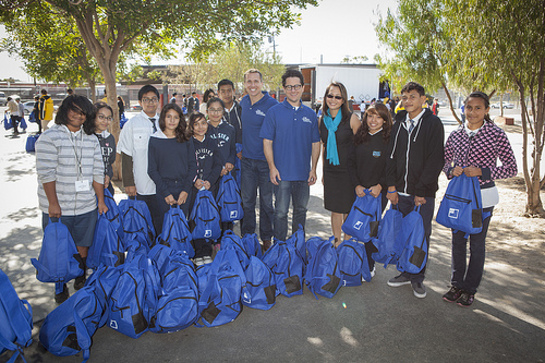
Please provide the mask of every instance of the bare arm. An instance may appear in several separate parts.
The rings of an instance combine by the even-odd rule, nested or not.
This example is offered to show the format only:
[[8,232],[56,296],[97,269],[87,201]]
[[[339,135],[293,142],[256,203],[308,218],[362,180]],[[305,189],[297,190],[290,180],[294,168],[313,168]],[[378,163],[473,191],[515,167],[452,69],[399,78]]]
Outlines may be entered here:
[[49,217],[57,218],[61,218],[61,209],[58,200],[56,192],[56,180],[51,182],[43,183],[43,188],[45,193],[48,200],[49,205],[48,210]]

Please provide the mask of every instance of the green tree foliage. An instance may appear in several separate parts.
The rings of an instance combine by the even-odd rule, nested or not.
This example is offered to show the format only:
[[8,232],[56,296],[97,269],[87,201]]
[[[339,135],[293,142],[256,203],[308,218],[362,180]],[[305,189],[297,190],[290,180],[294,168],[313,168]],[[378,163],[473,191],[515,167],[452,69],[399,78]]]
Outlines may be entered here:
[[[523,135],[523,163],[522,167],[526,186],[527,195],[526,216],[545,216],[540,194],[541,189],[545,183],[545,179],[540,167],[545,139],[544,126],[545,112],[545,3],[541,0],[508,1],[500,0],[445,0],[447,17],[451,34],[456,41],[450,52],[459,61],[461,74],[470,74],[473,70],[477,74],[485,75],[489,80],[493,78],[504,84],[512,84],[517,88],[520,100]],[[479,78],[474,81],[479,85]]]

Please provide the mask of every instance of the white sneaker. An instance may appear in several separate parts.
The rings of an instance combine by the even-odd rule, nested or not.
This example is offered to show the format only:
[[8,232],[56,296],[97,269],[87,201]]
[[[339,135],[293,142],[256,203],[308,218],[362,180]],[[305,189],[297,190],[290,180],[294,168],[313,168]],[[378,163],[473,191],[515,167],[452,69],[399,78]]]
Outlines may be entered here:
[[212,263],[213,260],[212,260],[211,256],[205,256],[201,259],[203,259],[203,263],[206,264]]
[[201,257],[196,257],[198,258],[194,258],[193,261],[196,266],[201,266],[205,263],[203,258]]
[[370,271],[371,277],[374,277],[376,273],[376,266],[374,266],[372,271]]

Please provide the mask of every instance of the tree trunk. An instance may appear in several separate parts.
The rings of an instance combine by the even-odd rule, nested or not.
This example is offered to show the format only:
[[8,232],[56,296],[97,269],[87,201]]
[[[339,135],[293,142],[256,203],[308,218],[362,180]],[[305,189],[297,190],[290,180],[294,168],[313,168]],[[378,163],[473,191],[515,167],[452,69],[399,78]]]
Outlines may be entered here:
[[442,82],[442,85],[448,98],[451,111],[451,112],[460,126],[462,123],[453,105],[452,98],[448,89],[445,83],[446,82]]
[[499,105],[500,109],[500,117],[503,117],[504,116],[503,101],[503,94],[501,94],[500,97]]

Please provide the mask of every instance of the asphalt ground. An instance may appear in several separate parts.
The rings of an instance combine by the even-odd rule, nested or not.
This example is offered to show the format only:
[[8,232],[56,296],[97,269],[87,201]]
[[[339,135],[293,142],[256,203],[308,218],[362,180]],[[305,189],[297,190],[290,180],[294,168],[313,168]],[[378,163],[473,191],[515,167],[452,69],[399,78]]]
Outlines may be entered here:
[[[190,362],[194,361],[323,362],[452,362],[456,361],[479,362],[543,362],[545,358],[545,285],[542,271],[516,268],[516,255],[507,260],[502,255],[488,252],[484,278],[472,307],[464,308],[442,301],[441,296],[448,290],[450,273],[450,231],[434,222],[426,280],[427,297],[421,300],[414,297],[410,286],[395,288],[388,287],[386,281],[398,273],[392,265],[387,270],[379,266],[373,280],[358,287],[344,287],[331,299],[321,297],[318,301],[305,287],[303,295],[290,298],[279,296],[276,305],[267,312],[245,307],[242,313],[234,322],[215,328],[199,328],[193,327],[171,334],[146,333],[136,341],[105,326],[94,335],[90,362]],[[35,325],[34,332],[35,342],[24,351],[27,362],[81,362],[82,355],[61,358],[44,351],[37,342],[38,329],[46,315],[55,308],[52,285],[38,282],[29,259],[38,256],[42,239],[41,218],[36,193],[35,156],[24,151],[26,134],[13,137],[2,128],[0,137],[0,268],[7,273],[20,297],[32,303]],[[323,209],[323,187],[319,183],[312,187],[307,220],[307,236],[328,237],[330,233],[329,214]],[[509,133],[509,137],[519,160],[521,134]],[[442,114],[447,134],[455,127],[455,122]],[[489,235],[498,237],[497,225],[491,223]],[[10,353],[0,356],[0,362],[8,361]],[[37,126],[31,123],[28,132],[36,132]],[[436,203],[444,193],[440,191]]]

